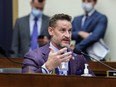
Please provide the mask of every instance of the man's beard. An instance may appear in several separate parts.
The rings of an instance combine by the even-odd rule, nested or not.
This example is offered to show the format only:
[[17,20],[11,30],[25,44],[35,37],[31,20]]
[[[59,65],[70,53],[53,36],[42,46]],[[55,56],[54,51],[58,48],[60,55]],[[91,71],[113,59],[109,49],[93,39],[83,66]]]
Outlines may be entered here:
[[69,48],[71,46],[68,44],[66,45],[62,45],[61,43],[56,43],[56,44],[59,49],[66,48],[64,47]]
[[56,45],[58,49],[61,49],[65,47],[68,48],[70,48],[70,44],[71,43],[67,44],[64,43],[63,45],[62,41],[69,40],[70,43],[70,40],[66,38],[63,38],[61,42],[57,42],[59,41],[55,38],[52,38],[52,40]]
[[58,47],[62,49],[62,48],[67,47],[60,44],[57,44]]

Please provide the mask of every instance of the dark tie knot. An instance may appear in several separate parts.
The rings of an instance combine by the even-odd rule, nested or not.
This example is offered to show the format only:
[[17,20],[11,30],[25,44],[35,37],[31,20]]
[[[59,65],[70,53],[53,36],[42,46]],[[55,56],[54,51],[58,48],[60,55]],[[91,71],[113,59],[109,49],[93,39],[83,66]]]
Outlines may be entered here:
[[38,21],[38,17],[36,17],[35,16],[34,21]]
[[89,18],[89,16],[87,14],[85,17],[86,22]]
[[85,15],[87,18],[89,16],[87,12]]
[[86,13],[85,16],[88,20],[89,16],[88,13],[87,15]]

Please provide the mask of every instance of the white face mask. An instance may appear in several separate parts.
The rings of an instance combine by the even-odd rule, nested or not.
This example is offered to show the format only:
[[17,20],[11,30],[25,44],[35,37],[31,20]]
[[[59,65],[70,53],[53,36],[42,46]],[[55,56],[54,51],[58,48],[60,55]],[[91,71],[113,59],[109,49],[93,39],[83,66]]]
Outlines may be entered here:
[[82,3],[82,5],[83,9],[87,12],[90,12],[94,7],[93,8],[93,3]]
[[42,11],[33,7],[32,10],[32,14],[34,17],[38,17],[42,15]]

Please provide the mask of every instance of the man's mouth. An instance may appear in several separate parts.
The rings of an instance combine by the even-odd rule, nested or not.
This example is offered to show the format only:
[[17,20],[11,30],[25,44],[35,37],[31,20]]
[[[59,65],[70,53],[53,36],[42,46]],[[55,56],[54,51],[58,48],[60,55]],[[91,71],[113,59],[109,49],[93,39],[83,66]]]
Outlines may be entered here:
[[63,42],[69,44],[70,42],[70,40],[63,40]]

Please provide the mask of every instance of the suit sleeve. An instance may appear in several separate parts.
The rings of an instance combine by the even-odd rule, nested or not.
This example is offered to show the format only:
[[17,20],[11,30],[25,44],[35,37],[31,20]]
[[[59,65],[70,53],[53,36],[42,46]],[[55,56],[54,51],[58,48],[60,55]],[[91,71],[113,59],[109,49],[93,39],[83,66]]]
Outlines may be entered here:
[[19,22],[17,18],[13,31],[12,44],[12,50],[16,53],[12,56],[14,57],[17,57],[19,48],[17,47],[21,47],[19,45]]
[[73,21],[72,22],[72,39],[74,40],[78,40],[79,36],[78,37],[78,33],[80,30],[80,22],[79,24],[80,20],[79,22],[79,17],[75,17]]
[[99,19],[96,24],[93,31],[91,32],[89,33],[91,33],[87,38],[82,40],[81,42],[76,45],[76,49],[81,49],[82,50],[88,47],[92,44],[97,41],[101,38],[103,38],[104,35],[107,27],[107,17],[103,15],[99,17]]
[[[41,66],[45,63],[41,61],[44,61],[42,60],[43,58],[41,56],[41,52],[38,53],[38,54],[35,52],[28,52],[24,57],[24,59],[22,69],[22,73],[42,73],[42,67]],[[37,57],[37,55],[38,55],[38,56]],[[38,59],[38,57],[39,57],[39,58]]]

